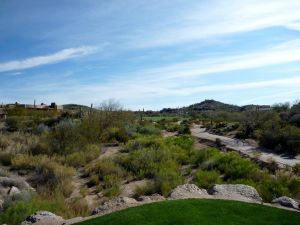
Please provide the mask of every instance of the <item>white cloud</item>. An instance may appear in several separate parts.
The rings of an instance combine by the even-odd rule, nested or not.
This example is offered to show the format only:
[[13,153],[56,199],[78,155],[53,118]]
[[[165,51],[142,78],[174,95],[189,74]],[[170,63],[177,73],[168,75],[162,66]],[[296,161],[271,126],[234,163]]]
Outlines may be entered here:
[[197,40],[209,39],[224,35],[228,35],[245,32],[280,26],[290,29],[299,29],[300,15],[300,0],[294,0],[285,1],[281,0],[251,0],[239,1],[226,0],[222,1],[212,1],[208,4],[200,3],[195,5],[192,9],[184,11],[178,15],[178,19],[169,24],[169,22],[157,24],[156,29],[154,28],[141,31],[135,35],[132,41],[132,46],[141,47],[155,47],[172,45]]
[[12,71],[17,70],[27,69],[43,65],[56,63],[73,58],[80,57],[94,53],[97,49],[97,48],[89,46],[83,46],[85,47],[74,48],[64,49],[60,51],[53,54],[28,58],[23,60],[4,62],[6,63],[0,63],[0,72]]
[[251,69],[269,66],[273,65],[277,65],[300,61],[300,39],[282,43],[276,46],[258,51],[245,54],[234,55],[218,56],[204,57],[198,60],[189,61],[180,63],[175,63],[168,65],[142,71],[137,71],[139,72],[135,75],[143,77],[143,82],[148,82],[166,81],[177,78],[199,77],[215,73],[219,73],[231,71]]

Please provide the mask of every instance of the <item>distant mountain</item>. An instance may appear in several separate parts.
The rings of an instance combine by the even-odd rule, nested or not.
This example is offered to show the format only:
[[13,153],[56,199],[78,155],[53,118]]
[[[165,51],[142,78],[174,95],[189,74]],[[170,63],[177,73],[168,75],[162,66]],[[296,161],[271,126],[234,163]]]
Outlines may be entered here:
[[215,111],[239,111],[240,109],[240,107],[235,105],[228,104],[213,100],[205,100],[205,101],[188,106],[187,109],[194,111],[200,111],[204,112]]
[[231,112],[242,111],[253,111],[257,110],[261,111],[266,110],[270,110],[271,108],[270,106],[266,105],[250,105],[240,106],[229,104],[224,103],[214,100],[206,100],[199,103],[194,104],[187,107],[177,108],[165,108],[160,111],[160,113],[175,113],[182,112],[180,113],[193,112],[203,112],[224,111]]

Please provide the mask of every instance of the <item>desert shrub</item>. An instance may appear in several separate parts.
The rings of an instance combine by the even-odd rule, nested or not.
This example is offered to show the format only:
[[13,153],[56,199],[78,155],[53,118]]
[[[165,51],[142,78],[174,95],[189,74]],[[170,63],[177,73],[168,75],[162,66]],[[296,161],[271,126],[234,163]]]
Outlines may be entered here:
[[86,184],[90,187],[94,187],[93,186],[99,185],[100,181],[99,176],[96,174],[92,174],[94,175],[90,175],[90,178],[88,183]]
[[118,196],[121,192],[121,187],[120,189],[121,181],[121,177],[115,174],[110,174],[103,177],[103,183],[104,193],[103,191],[104,196],[111,198],[114,197]]
[[66,162],[69,166],[78,167],[86,165],[89,162],[95,159],[99,156],[100,152],[99,146],[91,144],[84,147],[82,151],[75,152],[70,154],[66,156],[65,160]]
[[257,186],[257,189],[264,201],[269,202],[273,200],[275,198],[286,195],[288,196],[289,195],[289,191],[285,184],[281,183],[274,177],[268,176],[264,176],[266,177],[262,180],[260,182]]
[[137,128],[137,132],[144,135],[156,135],[156,136],[160,135],[160,131],[161,133],[160,129],[159,129],[153,125],[151,124],[146,124],[148,125],[138,126]]
[[67,210],[70,212],[70,215],[66,215],[69,217],[78,216],[89,216],[90,214],[90,209],[86,200],[86,199],[79,197],[78,198],[74,198],[69,201],[65,203],[66,205]]
[[190,129],[189,124],[181,124],[179,129],[178,132],[180,134],[189,134],[187,135],[191,134],[191,133]]
[[80,151],[81,152],[75,152],[68,155],[67,155],[65,160],[67,165],[71,166],[76,167],[84,166],[86,164],[86,160],[85,153]]
[[161,168],[159,170],[155,175],[155,179],[154,177],[156,189],[163,195],[166,196],[168,196],[171,190],[175,188],[177,186],[183,183],[183,178],[180,174],[180,172],[177,165],[173,162],[168,162],[170,163],[167,163]]
[[89,215],[89,210],[86,203],[83,199],[75,199],[70,202],[65,202],[64,197],[58,194],[47,196],[41,195],[43,196],[35,195],[33,198],[16,202],[8,207],[0,216],[0,222],[4,224],[4,223],[12,225],[19,225],[27,217],[37,211],[49,211],[61,216],[65,218],[72,218],[78,216],[85,216]]
[[177,123],[173,124],[175,123],[171,123],[171,124],[164,125],[166,126],[164,128],[169,132],[175,132],[180,130],[180,125]]
[[140,178],[153,178],[159,169],[164,163],[168,163],[168,161],[172,160],[172,156],[171,152],[167,149],[163,149],[145,148],[146,149],[141,149],[131,152],[128,156],[123,158],[123,160],[120,160],[121,165],[127,170],[131,172],[135,175]]
[[104,176],[108,175],[113,174],[120,176],[124,176],[124,172],[120,166],[114,162],[112,158],[105,158],[96,162],[91,165],[87,165],[86,169],[85,170],[86,174],[89,175],[98,174],[101,180],[103,180]]
[[129,137],[125,129],[126,128],[118,128],[114,127],[109,130],[109,134],[108,141],[111,142],[120,142],[125,144],[128,141]]
[[213,185],[216,184],[221,183],[220,173],[218,171],[214,170],[206,171],[200,170],[195,173],[193,181],[195,182],[195,184],[202,188],[208,189],[209,188]]
[[8,136],[1,133],[0,138],[0,149],[4,149],[8,146],[10,142],[10,138]]
[[295,165],[294,165],[292,169],[295,174],[299,176],[300,176],[300,163],[299,163]]
[[[195,153],[192,160],[193,160],[193,164],[198,167],[199,166],[203,167],[203,169],[209,169],[208,166],[210,164],[214,165],[217,160],[221,157],[221,154],[219,150],[214,148],[208,148],[200,151],[195,152]],[[205,164],[207,165],[204,165]]]
[[2,206],[4,210],[5,210],[11,206],[12,205],[19,201],[27,201],[31,199],[32,195],[33,194],[27,191],[20,191],[20,193],[18,193],[11,195],[4,195],[3,199],[3,203]]
[[62,155],[66,155],[71,153],[73,152],[79,147],[78,144],[79,138],[80,140],[78,129],[79,131],[79,122],[77,122],[73,120],[61,120],[50,133],[49,136],[49,144],[51,149],[53,153],[57,153]]
[[186,150],[191,150],[194,143],[194,139],[191,136],[187,135],[182,135],[184,136],[172,137],[166,139],[166,143],[168,146],[173,145],[178,146],[183,149]]
[[116,164],[112,158],[106,158],[86,166],[85,171],[86,175],[90,178],[88,185],[91,186],[102,185],[98,188],[104,189],[104,191],[106,191],[105,195],[111,197],[119,193],[121,180],[126,174],[126,170],[125,172],[117,163]]
[[50,186],[53,190],[58,189],[65,195],[68,196],[71,190],[70,185],[70,180],[74,173],[74,169],[70,167],[64,166],[56,162],[52,159],[47,156],[43,155],[31,156],[33,155],[18,155],[12,159],[12,165],[14,169],[25,169],[34,171],[34,175],[31,179],[33,184],[41,188],[41,189],[45,186]]
[[39,137],[35,135],[29,134],[31,133],[18,132],[14,132],[12,133],[8,133],[2,136],[2,141],[3,141],[2,145],[2,149],[6,151],[7,152],[14,154],[25,153],[29,153],[31,149],[35,147],[39,142]]
[[9,177],[10,174],[9,174],[8,170],[4,169],[5,168],[0,168],[0,177]]
[[7,166],[11,165],[12,157],[13,159],[13,154],[6,152],[0,152],[0,163],[5,166]]
[[141,149],[144,148],[150,148],[159,149],[164,147],[164,141],[161,137],[153,136],[138,136],[136,139],[129,141],[124,150],[126,152],[128,152]]
[[141,196],[155,194],[153,193],[158,193],[159,191],[157,185],[156,186],[154,182],[147,181],[146,184],[142,185],[136,186],[134,190],[134,197],[137,198]]
[[227,180],[246,179],[251,178],[256,175],[259,169],[257,165],[249,160],[241,158],[238,153],[234,152],[229,152],[231,153],[223,154],[219,159],[215,167],[225,175],[224,179]]
[[9,131],[14,131],[21,130],[22,128],[22,118],[15,116],[9,116],[11,117],[7,118],[5,122],[6,122],[6,126],[7,126]]
[[263,129],[261,129],[258,136],[259,136],[259,140],[261,145],[267,148],[272,149],[275,151],[279,152],[283,152],[284,151],[290,154],[291,154],[295,155],[300,153],[300,128],[292,125],[284,125],[278,122],[274,121],[269,121],[264,124],[264,125]]
[[287,185],[291,196],[293,196],[295,199],[300,200],[300,179],[299,177],[295,177],[291,179],[290,179]]

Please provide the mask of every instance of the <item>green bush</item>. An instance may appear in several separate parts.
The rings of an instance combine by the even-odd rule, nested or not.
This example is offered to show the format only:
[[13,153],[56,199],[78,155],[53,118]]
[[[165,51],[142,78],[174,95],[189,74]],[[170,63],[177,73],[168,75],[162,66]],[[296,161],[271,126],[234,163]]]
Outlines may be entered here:
[[194,139],[191,136],[187,135],[182,135],[184,136],[171,137],[166,139],[166,142],[167,146],[173,145],[178,146],[183,149],[188,151],[192,149],[194,143]]
[[120,142],[125,144],[129,139],[129,137],[125,129],[126,128],[114,128],[116,127],[109,129],[109,139],[108,137],[109,142]]
[[238,153],[234,152],[229,152],[231,153],[224,154],[220,157],[218,161],[217,160],[216,168],[225,175],[224,180],[229,180],[246,179],[250,179],[256,176],[257,172],[259,171],[259,167],[254,163],[249,160],[245,159],[242,159]]
[[[221,154],[219,150],[214,148],[208,148],[200,151],[195,152],[195,153],[193,156],[193,164],[198,167],[200,166],[205,168],[202,169],[209,169],[207,168],[208,163],[214,165],[217,160],[221,157]],[[205,165],[206,163],[206,166]]]
[[215,170],[207,171],[200,170],[195,173],[193,181],[194,181],[196,185],[202,188],[209,189],[212,185],[221,183],[221,179],[220,176],[221,176],[219,172]]
[[88,186],[94,186],[98,185],[98,189],[99,188],[104,190],[104,195],[108,197],[113,197],[119,194],[120,192],[120,186],[122,178],[126,175],[126,171],[125,171],[116,163],[111,158],[107,158],[98,161],[87,166],[85,170],[86,175],[90,178],[89,183],[88,181]]
[[294,165],[292,169],[295,174],[299,176],[300,176],[300,163],[299,163],[295,165]]
[[75,152],[70,154],[66,156],[65,160],[66,162],[69,166],[78,167],[86,165],[86,164],[95,159],[99,156],[100,152],[100,150],[98,146],[96,145],[88,145],[81,151]]
[[155,187],[156,185],[158,191],[164,196],[167,197],[172,189],[183,183],[184,179],[183,178],[180,174],[180,172],[178,168],[177,167],[176,169],[177,165],[171,162],[170,163],[166,163],[155,175]]
[[89,210],[86,202],[82,199],[74,199],[70,202],[64,202],[64,196],[57,194],[50,196],[41,196],[35,195],[32,199],[25,201],[19,201],[14,203],[1,214],[0,215],[0,223],[14,225],[19,225],[23,221],[30,215],[37,211],[49,211],[61,216],[64,218],[71,218],[79,216],[85,216],[89,215]]
[[156,127],[150,124],[147,125],[142,126],[138,126],[137,128],[137,132],[144,135],[156,135],[156,136],[160,135],[161,131]]

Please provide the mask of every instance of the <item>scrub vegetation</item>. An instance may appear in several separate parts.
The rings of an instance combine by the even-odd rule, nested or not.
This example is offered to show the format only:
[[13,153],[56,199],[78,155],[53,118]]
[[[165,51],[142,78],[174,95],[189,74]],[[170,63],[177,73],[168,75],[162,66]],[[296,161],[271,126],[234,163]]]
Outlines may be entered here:
[[[133,181],[145,181],[144,185],[137,186],[134,191],[134,197],[158,193],[167,197],[172,189],[181,184],[192,182],[203,188],[209,188],[215,184],[226,183],[247,184],[255,187],[266,202],[284,195],[300,200],[300,183],[299,164],[292,168],[276,169],[264,168],[234,152],[223,152],[216,148],[207,147],[200,149],[195,144],[196,140],[191,136],[190,127],[193,123],[201,123],[212,131],[226,135],[232,131],[236,137],[257,139],[264,147],[269,147],[275,151],[295,154],[299,153],[299,141],[297,116],[300,112],[296,106],[286,109],[281,105],[268,112],[256,113],[218,111],[206,113],[189,112],[182,115],[176,115],[172,112],[156,114],[147,112],[132,112],[122,110],[116,102],[109,100],[96,109],[73,109],[61,111],[41,111],[15,108],[7,110],[8,116],[0,136],[0,165],[11,172],[23,176],[36,191],[25,197],[12,200],[6,203],[0,215],[0,223],[18,224],[29,215],[38,210],[47,210],[66,218],[90,215],[92,209],[86,197],[86,190],[93,190],[94,194],[101,194],[102,201],[119,196],[122,192],[123,184]],[[223,201],[201,201],[189,200],[145,206],[120,212],[98,219],[104,223],[109,220],[113,224],[121,224],[122,213],[134,213],[134,210],[149,215],[170,206],[165,215],[179,219],[171,213],[179,207],[192,207],[191,212],[196,212],[198,207],[207,207],[199,218],[206,218],[209,207],[224,207],[224,215],[219,215],[225,218],[227,207],[241,211],[241,217],[230,224],[240,224],[244,217],[265,212],[269,212],[271,224],[279,224],[277,213],[284,222],[287,216],[298,216],[278,209],[271,209],[257,205],[249,205],[249,209],[242,203],[234,203]],[[86,186],[81,188],[80,193],[74,197],[74,181],[76,177],[86,180]],[[121,150],[114,154],[105,154],[105,146],[116,146]],[[167,137],[161,136],[163,130],[175,134]],[[137,224],[136,218],[132,217],[130,224]],[[262,221],[254,220],[250,224],[262,224]],[[95,224],[91,221],[81,224]],[[153,221],[157,224],[162,224],[162,221]]]

